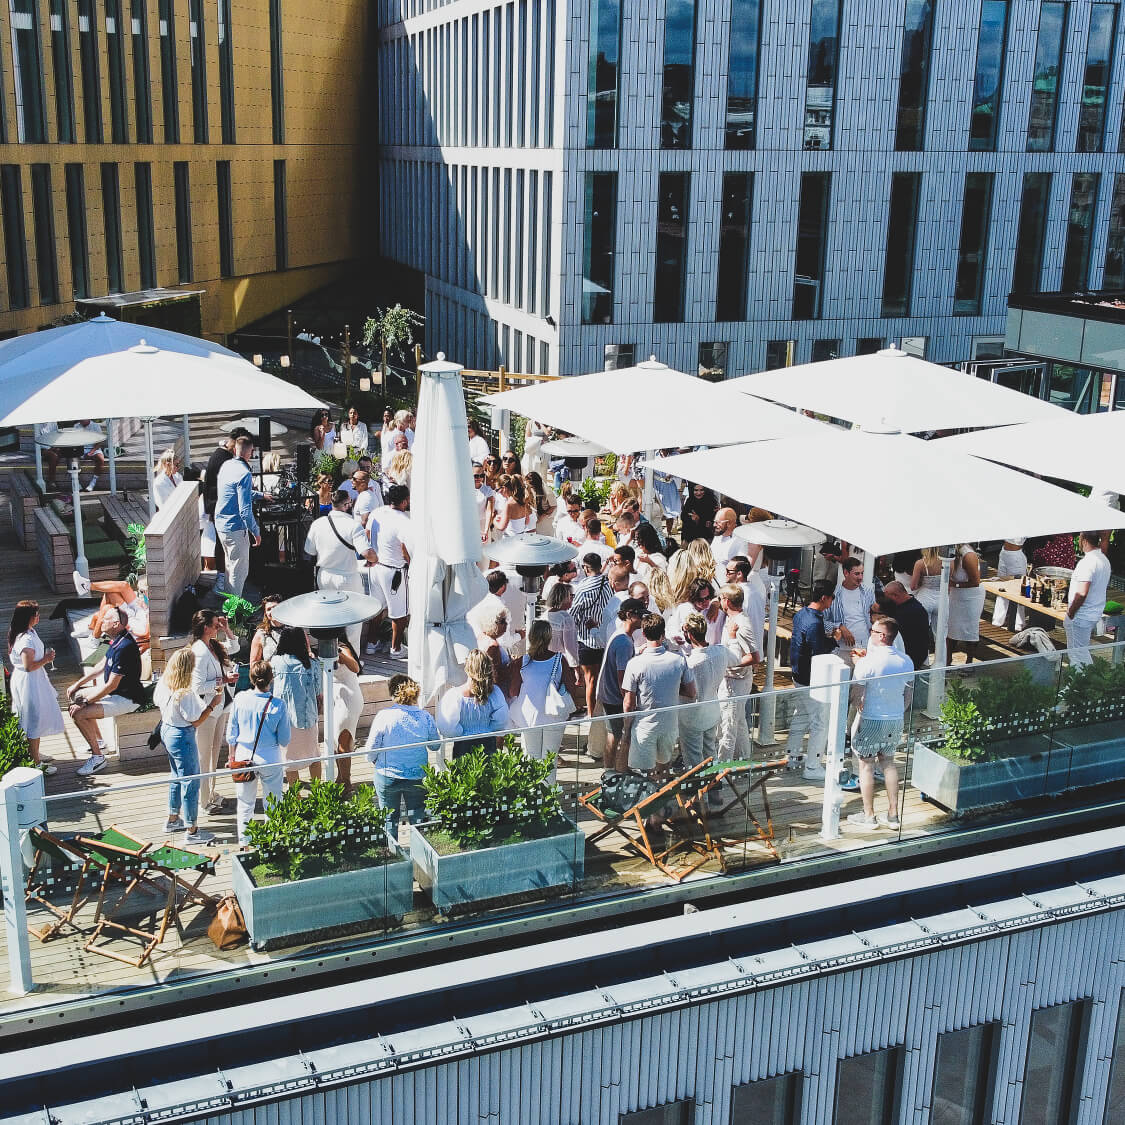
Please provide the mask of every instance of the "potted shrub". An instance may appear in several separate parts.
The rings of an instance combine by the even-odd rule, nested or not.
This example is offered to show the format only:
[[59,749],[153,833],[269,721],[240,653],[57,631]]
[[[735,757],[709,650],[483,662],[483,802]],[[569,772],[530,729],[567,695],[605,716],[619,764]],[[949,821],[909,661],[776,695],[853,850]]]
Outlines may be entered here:
[[[223,599],[221,612],[226,617],[231,630],[242,642],[236,658],[239,670],[239,676],[233,690],[238,692],[249,688],[249,645],[261,608],[235,594],[229,594]],[[245,659],[238,659],[244,652],[246,655]]]
[[1068,787],[1073,788],[1109,782],[1125,780],[1125,737],[1122,730],[1125,717],[1125,664],[1114,664],[1111,660],[1095,659],[1084,665],[1070,665],[1064,670],[1061,688],[1058,741],[1069,748],[1070,756]]
[[343,785],[313,779],[310,792],[303,796],[297,787],[290,788],[281,801],[268,797],[265,821],[252,822],[246,827],[252,850],[234,855],[231,883],[243,912],[253,947],[260,950],[272,944],[293,944],[371,927],[383,919],[399,920],[413,906],[413,872],[403,850],[386,832],[386,812],[377,806],[373,789],[361,786],[346,800]]
[[10,696],[6,692],[0,695],[0,778],[16,767],[40,768],[31,755],[27,738],[18,718],[11,709]]
[[411,830],[411,852],[417,880],[440,910],[477,902],[571,885],[583,878],[585,838],[575,823],[562,812],[560,787],[548,780],[554,767],[553,759],[533,760],[522,753],[511,735],[502,748],[487,756],[480,747],[439,771],[427,766],[425,779],[426,809],[433,819]]

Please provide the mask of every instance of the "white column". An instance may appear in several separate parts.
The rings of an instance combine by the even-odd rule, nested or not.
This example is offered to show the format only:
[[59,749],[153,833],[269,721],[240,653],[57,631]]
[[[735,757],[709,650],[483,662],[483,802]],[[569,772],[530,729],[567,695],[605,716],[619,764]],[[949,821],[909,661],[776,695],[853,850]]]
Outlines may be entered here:
[[43,473],[43,465],[42,448],[34,438],[38,431],[38,426],[33,427],[33,443],[35,466],[35,476],[36,482],[41,492],[45,492],[46,488]]
[[825,758],[825,777],[822,810],[822,826],[820,838],[826,841],[840,838],[840,815],[843,797],[839,782],[844,752],[847,723],[849,686],[851,670],[844,660],[834,654],[824,654],[813,657],[810,675],[810,696],[816,703],[828,706],[828,734]]
[[776,697],[774,693],[775,673],[777,654],[777,630],[778,620],[780,583],[777,577],[771,575],[764,578],[768,583],[768,620],[766,666],[764,688],[764,695],[761,701],[758,741],[767,747],[775,741]]
[[109,478],[109,488],[111,495],[117,496],[116,466],[116,451],[115,418],[106,418],[107,445],[106,450]]
[[145,418],[144,421],[146,458],[145,473],[148,483],[148,504],[150,521],[156,515],[155,493],[152,476],[152,468],[155,460],[152,428],[153,424],[153,418]]
[[865,584],[872,584],[874,579],[875,556],[870,550],[865,550],[863,562],[863,567],[862,582]]
[[84,553],[83,519],[81,505],[81,488],[79,478],[79,462],[77,456],[73,456],[70,461],[69,473],[72,485],[72,501],[74,517],[75,535],[75,569],[85,577],[89,578],[89,568],[88,561]]
[[931,718],[937,718],[944,696],[946,654],[949,608],[949,583],[952,559],[942,558],[937,620],[935,630],[935,650],[932,667],[929,673],[927,700],[924,713]]
[[21,847],[20,830],[45,819],[43,800],[43,776],[40,771],[29,767],[17,767],[0,779],[0,888],[3,894],[9,969],[9,992],[18,995],[26,994],[34,989],[24,889],[24,859]]
[[182,414],[182,421],[183,453],[183,463],[185,466],[191,462],[190,422],[188,414]]

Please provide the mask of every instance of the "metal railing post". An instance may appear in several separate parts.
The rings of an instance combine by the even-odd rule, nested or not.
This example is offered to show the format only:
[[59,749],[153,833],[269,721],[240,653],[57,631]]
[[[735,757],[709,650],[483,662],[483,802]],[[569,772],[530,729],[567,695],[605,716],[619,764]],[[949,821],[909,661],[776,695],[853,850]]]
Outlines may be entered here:
[[24,881],[24,862],[20,838],[21,828],[45,820],[43,776],[41,771],[28,767],[17,767],[0,778],[0,886],[3,893],[9,968],[9,992],[21,996],[34,988],[27,923]]

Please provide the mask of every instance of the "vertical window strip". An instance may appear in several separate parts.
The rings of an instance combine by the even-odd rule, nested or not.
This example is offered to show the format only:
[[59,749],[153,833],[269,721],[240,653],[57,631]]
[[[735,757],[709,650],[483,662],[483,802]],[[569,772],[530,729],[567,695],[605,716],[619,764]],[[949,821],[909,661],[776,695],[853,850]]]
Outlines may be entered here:
[[153,140],[152,111],[151,105],[149,47],[147,0],[130,0],[131,9],[130,24],[132,52],[136,139],[138,143],[151,144]]
[[1087,45],[1087,51],[1079,107],[1079,121],[1075,148],[1077,152],[1101,152],[1103,148],[1106,116],[1107,94],[1111,78],[1111,65],[1116,34],[1117,4],[1096,3],[1092,5]]
[[[70,41],[69,0],[50,0],[50,36],[57,133],[58,143],[75,143],[76,136]],[[0,143],[4,140],[2,124],[2,114],[0,114]]]
[[622,12],[620,0],[590,0],[589,12],[590,30],[590,50],[588,64],[587,103],[587,147],[609,149],[616,148],[618,141],[618,107],[620,99],[620,57]]
[[[1103,290],[1125,290],[1125,173],[1116,173],[1109,210],[1107,245],[1102,286]],[[1122,1057],[1120,1069],[1123,1083],[1125,1083],[1125,1057]],[[1119,1032],[1125,1025],[1125,1005],[1123,1005],[1122,1018],[1119,1024]],[[1125,1085],[1123,1085],[1123,1095],[1125,1095]]]
[[723,178],[723,190],[716,286],[716,321],[740,321],[746,319],[753,177],[751,173],[727,172]]
[[140,283],[142,288],[154,288],[157,284],[157,272],[154,225],[151,165],[146,162],[139,162],[134,165]]
[[0,165],[0,201],[7,272],[8,308],[21,309],[30,306],[29,270],[23,209],[22,170],[19,165]]
[[1071,1122],[1078,1109],[1078,1089],[1082,1072],[1085,1034],[1090,1014],[1090,1001],[1082,1000],[1032,1011],[1029,1040],[1025,1066],[1020,1115],[1020,1125],[1043,1121]]
[[654,293],[654,321],[659,323],[680,322],[684,320],[684,310],[687,264],[688,215],[690,203],[690,182],[688,173],[672,172],[660,174],[658,184]]
[[220,115],[221,137],[223,145],[236,143],[235,112],[234,67],[230,0],[217,0],[216,6],[217,18],[220,100]]
[[42,62],[40,47],[39,26],[36,0],[9,0],[13,76],[16,110],[17,134],[19,141],[26,143],[43,143],[47,142]]
[[690,149],[692,145],[692,112],[694,88],[694,70],[696,5],[695,0],[667,0],[664,28],[664,49],[660,146],[665,149]]
[[274,144],[285,144],[285,139],[283,34],[281,0],[269,0],[270,68],[271,94],[272,134]]
[[178,281],[182,283],[192,282],[194,273],[193,264],[192,227],[190,191],[190,170],[187,162],[175,162],[173,166],[174,184]]
[[1007,0],[982,0],[976,68],[969,135],[969,149],[976,151],[996,151],[1005,64],[1008,5]]
[[55,237],[53,199],[51,180],[51,168],[47,163],[31,164],[31,179],[36,267],[40,305],[54,305],[60,300]]
[[819,319],[822,314],[827,238],[828,213],[830,194],[830,174],[823,172],[802,172],[795,257],[793,320]]
[[614,275],[617,177],[615,173],[601,172],[586,172],[584,190],[583,261],[582,280],[582,319],[584,324],[613,323]]
[[979,315],[981,310],[994,179],[993,173],[972,172],[966,174],[963,208],[955,286],[953,311],[955,315]]
[[104,141],[103,127],[99,54],[97,34],[96,0],[77,0],[78,20],[78,32],[82,81],[83,116],[84,122],[84,139],[86,143],[99,144]]
[[906,9],[899,84],[895,148],[899,151],[921,151],[924,147],[925,124],[932,51],[934,0],[906,0]]
[[1068,227],[1064,252],[1061,287],[1064,292],[1079,292],[1088,288],[1091,259],[1093,224],[1101,175],[1096,173],[1080,172],[1073,175],[1068,217]]
[[287,173],[285,160],[274,160],[274,215],[275,237],[275,264],[277,270],[287,270],[289,266],[289,256],[287,210]]
[[101,163],[101,179],[105,251],[108,292],[122,292],[124,288],[119,172],[116,163]]
[[90,296],[88,239],[83,166],[79,164],[66,164],[65,169],[65,179],[68,241],[70,257],[73,297],[78,299]]
[[1011,288],[1014,293],[1034,293],[1040,291],[1049,212],[1051,173],[1039,172],[1030,172],[1024,174]]
[[193,137],[195,143],[205,145],[208,141],[208,116],[206,66],[206,46],[203,16],[203,0],[189,0],[189,25],[192,97]]
[[921,172],[897,172],[892,175],[888,219],[881,313],[883,317],[906,317],[910,314],[921,179]]
[[175,11],[174,0],[159,0],[159,31],[161,70],[162,114],[165,144],[176,144],[180,143],[180,134],[176,44]]
[[1062,75],[1068,11],[1068,4],[1051,0],[1044,0],[1039,9],[1039,23],[1034,64],[1026,148],[1028,152],[1047,152],[1053,150],[1058,109],[1060,84]]
[[805,149],[831,149],[833,142],[836,94],[839,62],[839,40],[842,12],[842,0],[812,0],[803,143]]
[[121,17],[121,0],[105,0],[105,24],[110,100],[111,138],[113,143],[129,143],[127,103],[124,40],[125,33]]
[[216,161],[218,229],[220,260],[220,277],[230,277],[234,275],[233,208],[230,160]]
[[934,1074],[932,1104],[941,1105],[951,1119],[966,1122],[982,1122],[988,1119],[992,1101],[996,1054],[999,1041],[999,1023],[986,1023],[938,1035]]
[[746,150],[755,148],[762,0],[731,0],[728,81],[725,127],[725,148]]

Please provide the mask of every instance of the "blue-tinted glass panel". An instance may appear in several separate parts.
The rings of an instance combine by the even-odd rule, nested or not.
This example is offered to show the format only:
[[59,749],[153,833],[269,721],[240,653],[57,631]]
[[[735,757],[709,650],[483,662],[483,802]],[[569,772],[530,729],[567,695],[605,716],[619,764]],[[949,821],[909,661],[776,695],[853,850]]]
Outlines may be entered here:
[[810,38],[803,140],[805,149],[828,149],[832,147],[835,102],[838,73],[842,0],[812,0],[811,9]]
[[105,0],[105,20],[111,119],[111,138],[113,143],[128,143],[128,133],[126,94],[126,76],[124,42],[125,31],[121,17],[121,0]]
[[1008,6],[1007,0],[982,0],[977,60],[968,147],[972,150],[993,151],[996,147],[1004,68]]
[[1116,28],[1117,4],[1097,3],[1092,8],[1081,97],[1076,148],[1077,152],[1099,152],[1103,149],[1107,95],[1111,74],[1111,64]]
[[1077,1106],[1080,1083],[1074,1080],[1081,1077],[1084,1033],[1089,1016],[1089,1003],[1084,1000],[1037,1010],[1032,1013],[1019,1121],[1021,1125],[1057,1125],[1073,1121]]
[[50,37],[58,139],[60,143],[74,143],[76,139],[75,116],[70,48],[70,30],[68,4],[67,0],[50,0]]
[[966,174],[964,199],[954,298],[954,314],[959,315],[978,315],[981,310],[988,242],[993,186],[993,173],[974,172]]
[[696,6],[694,0],[667,0],[665,20],[661,131],[661,147],[668,149],[686,149],[691,147],[692,115],[694,77],[695,27]]
[[152,143],[153,137],[151,102],[147,2],[143,0],[131,0],[131,25],[136,138],[138,143]]
[[95,0],[77,0],[79,45],[82,82],[84,129],[84,138],[87,143],[103,143],[103,122],[101,108],[101,96],[99,54]]
[[818,319],[821,315],[825,265],[830,179],[830,173],[806,172],[802,174],[795,259],[793,319]]
[[1051,174],[1034,172],[1024,176],[1012,282],[1012,293],[1037,293],[1041,287],[1041,276],[1049,212]]
[[687,229],[689,198],[689,173],[662,173],[659,177],[657,209],[657,224],[654,289],[654,322],[681,322],[684,318],[684,298],[687,261]]
[[582,318],[584,324],[612,323],[613,312],[616,217],[616,190],[617,178],[615,173],[587,172],[585,176],[585,202],[583,243]]
[[840,1060],[837,1069],[837,1083],[833,1125],[890,1125],[897,1120],[898,1087],[902,1064],[902,1048],[892,1047]]
[[938,1035],[933,1088],[933,1105],[941,1107],[940,1120],[951,1125],[986,1125],[990,1117],[993,1084],[992,1079],[1000,1029],[996,1023],[988,1023]]
[[22,170],[19,165],[0,165],[0,209],[2,220],[7,278],[7,304],[10,309],[27,308],[30,303],[29,271],[26,246],[22,189]]
[[30,143],[43,143],[47,141],[41,53],[39,43],[39,26],[36,0],[10,0],[10,6],[14,84],[16,97],[17,133],[19,141]]
[[801,1075],[794,1072],[737,1086],[732,1089],[730,1125],[795,1125],[799,1119],[800,1105]]
[[180,137],[174,6],[174,0],[159,0],[159,26],[164,142],[170,144],[179,143]]
[[1068,4],[1046,0],[1040,5],[1039,20],[1026,147],[1028,152],[1044,152],[1053,150],[1061,75],[1063,66]]
[[1073,176],[1068,218],[1068,227],[1064,254],[1061,287],[1064,292],[1074,292],[1087,289],[1089,285],[1093,223],[1100,180],[1100,175],[1096,173],[1077,173]]
[[[1109,209],[1107,246],[1104,268],[1104,274],[1101,288],[1107,290],[1125,290],[1125,173],[1118,173],[1115,178]],[[1119,380],[1120,384],[1125,384],[1125,380]]]
[[924,146],[925,122],[932,49],[934,0],[906,0],[905,22],[900,74],[896,135],[896,149],[900,151],[921,151]]
[[881,313],[883,317],[909,317],[913,276],[921,178],[921,172],[899,172],[893,174],[888,215],[887,240]]
[[753,176],[749,173],[729,172],[724,174],[717,277],[716,320],[721,321],[745,320],[746,314]]
[[751,149],[755,146],[762,0],[731,0],[730,47],[725,136],[727,149]]

